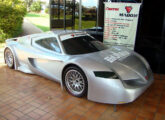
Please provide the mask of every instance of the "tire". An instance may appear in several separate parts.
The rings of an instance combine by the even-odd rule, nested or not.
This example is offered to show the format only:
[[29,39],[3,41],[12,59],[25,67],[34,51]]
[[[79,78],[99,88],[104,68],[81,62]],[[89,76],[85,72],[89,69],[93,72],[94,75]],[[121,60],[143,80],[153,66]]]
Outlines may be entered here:
[[4,55],[5,61],[5,62],[9,68],[13,69],[14,67],[14,58],[13,54],[9,48],[8,47],[5,51]]
[[83,71],[79,68],[75,66],[71,66],[69,67],[64,70],[63,79],[64,84],[67,91],[72,95],[76,97],[83,97],[87,95],[87,93],[88,85],[86,76]]

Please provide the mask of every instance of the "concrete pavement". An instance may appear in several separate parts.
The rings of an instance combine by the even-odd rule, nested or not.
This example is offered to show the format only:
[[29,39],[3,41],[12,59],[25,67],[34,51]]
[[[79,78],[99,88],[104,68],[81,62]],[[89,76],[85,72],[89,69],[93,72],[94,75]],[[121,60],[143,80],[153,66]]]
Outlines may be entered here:
[[30,34],[39,33],[43,32],[43,31],[35,26],[26,19],[24,19],[24,22],[22,28],[23,28],[23,32],[22,32],[21,36],[30,35]]

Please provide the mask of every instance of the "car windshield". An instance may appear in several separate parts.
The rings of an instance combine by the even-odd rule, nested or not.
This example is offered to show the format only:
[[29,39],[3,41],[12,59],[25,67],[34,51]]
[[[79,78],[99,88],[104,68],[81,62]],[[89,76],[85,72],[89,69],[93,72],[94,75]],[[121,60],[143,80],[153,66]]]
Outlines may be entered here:
[[70,38],[62,41],[62,43],[67,54],[72,55],[85,54],[95,52],[101,51],[109,48],[102,43],[94,38],[90,36],[80,36],[78,37]]

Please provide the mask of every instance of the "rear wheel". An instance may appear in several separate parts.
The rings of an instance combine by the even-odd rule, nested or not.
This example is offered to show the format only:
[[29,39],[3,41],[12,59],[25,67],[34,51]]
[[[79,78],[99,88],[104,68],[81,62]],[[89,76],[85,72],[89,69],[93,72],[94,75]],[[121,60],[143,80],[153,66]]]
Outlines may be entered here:
[[67,91],[74,96],[78,97],[82,97],[86,95],[88,86],[87,81],[87,79],[84,73],[80,68],[73,66],[69,67],[64,71],[64,73],[63,78],[65,86]]
[[5,51],[4,55],[5,61],[8,67],[10,68],[14,68],[14,57],[10,49],[8,47]]

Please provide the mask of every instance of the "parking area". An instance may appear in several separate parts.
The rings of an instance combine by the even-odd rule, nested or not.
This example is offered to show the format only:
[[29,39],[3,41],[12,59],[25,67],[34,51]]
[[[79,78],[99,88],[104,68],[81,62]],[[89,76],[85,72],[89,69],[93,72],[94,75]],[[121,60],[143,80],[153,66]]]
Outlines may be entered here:
[[8,68],[5,64],[1,63],[0,66],[0,120],[165,120],[165,75],[160,75],[154,74],[155,81],[153,85],[139,98],[134,102],[129,104],[121,105],[117,105],[117,112],[113,112],[113,105],[105,104],[101,104],[90,101],[85,98],[77,98],[70,95],[64,90],[62,90],[59,84],[55,82],[36,75],[25,74],[21,72],[13,70]]

